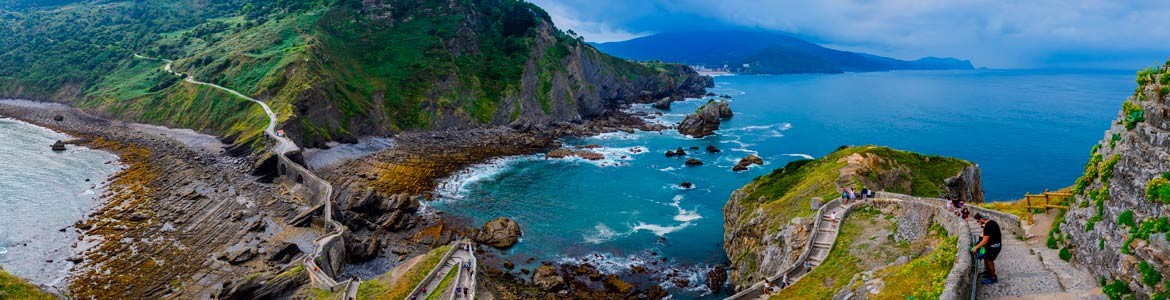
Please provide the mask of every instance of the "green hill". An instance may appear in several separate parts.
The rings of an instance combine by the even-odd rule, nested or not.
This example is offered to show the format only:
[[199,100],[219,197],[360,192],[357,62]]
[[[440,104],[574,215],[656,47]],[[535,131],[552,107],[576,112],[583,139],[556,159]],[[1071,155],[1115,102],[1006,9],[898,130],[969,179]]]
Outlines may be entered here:
[[38,6],[18,1],[0,8],[0,56],[0,96],[52,100],[74,104],[91,111],[126,120],[192,128],[254,142],[265,119],[257,107],[218,90],[187,84],[162,70],[163,61],[134,58],[134,54],[175,60],[174,69],[270,102],[290,135],[309,146],[332,140],[348,141],[363,135],[390,134],[406,130],[445,129],[523,123],[536,125],[597,117],[617,103],[700,93],[711,81],[684,67],[653,68],[611,57],[554,27],[546,13],[537,6],[518,0],[462,0],[441,2],[418,0],[326,0],[131,1],[56,1]]

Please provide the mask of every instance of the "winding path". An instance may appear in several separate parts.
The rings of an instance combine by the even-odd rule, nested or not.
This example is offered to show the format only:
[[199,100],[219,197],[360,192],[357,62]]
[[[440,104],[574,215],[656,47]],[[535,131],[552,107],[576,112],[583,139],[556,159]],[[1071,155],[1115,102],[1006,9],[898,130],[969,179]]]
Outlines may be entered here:
[[[427,275],[423,280],[416,285],[406,299],[426,299],[434,294],[439,299],[475,299],[476,285],[474,274],[478,267],[478,263],[474,253],[473,243],[466,241],[458,241],[452,244],[452,249],[445,254],[443,258]],[[436,290],[450,269],[458,267],[454,283],[444,290]],[[465,297],[463,293],[455,293],[457,287],[463,289],[468,289]]]
[[[1000,279],[998,283],[978,286],[976,294],[978,299],[1090,299],[1096,297],[1104,299],[1092,277],[1088,272],[1075,267],[1059,258],[1056,250],[1048,249],[1037,236],[1027,241],[1004,235],[1002,252],[996,260],[997,275]],[[973,219],[967,222],[973,235],[981,235],[983,229]],[[981,260],[977,265],[983,271]]]
[[[348,279],[339,283],[326,273],[317,265],[316,260],[328,251],[324,248],[332,242],[332,240],[340,237],[347,228],[332,218],[332,210],[331,199],[333,192],[332,185],[298,164],[292,163],[291,167],[303,169],[299,173],[307,174],[310,178],[308,180],[320,183],[325,189],[319,193],[324,199],[317,204],[324,207],[325,227],[326,234],[314,240],[312,253],[304,259],[302,263],[309,272],[310,282],[314,287],[332,290],[337,287],[344,286],[344,299],[356,299],[357,290],[360,280]],[[287,137],[277,134],[275,129],[279,121],[274,111],[264,102],[253,98],[234,90],[215,84],[196,80],[188,74],[178,72],[172,69],[173,60],[147,57],[134,53],[134,57],[143,59],[160,60],[166,62],[165,70],[171,73],[184,78],[186,82],[199,85],[210,86],[255,103],[262,107],[269,119],[268,124],[264,130],[266,135],[276,141],[276,144],[271,150],[283,159],[288,160],[286,154],[295,151],[299,151],[299,147]]]

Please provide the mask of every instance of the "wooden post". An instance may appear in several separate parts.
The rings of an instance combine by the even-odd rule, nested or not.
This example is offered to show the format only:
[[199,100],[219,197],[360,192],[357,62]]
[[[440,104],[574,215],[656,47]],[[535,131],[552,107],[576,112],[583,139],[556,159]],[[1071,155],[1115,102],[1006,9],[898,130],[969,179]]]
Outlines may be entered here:
[[1025,197],[1026,205],[1025,210],[1027,218],[1028,225],[1033,225],[1034,222],[1031,210],[1030,198],[1031,198],[1026,192]]

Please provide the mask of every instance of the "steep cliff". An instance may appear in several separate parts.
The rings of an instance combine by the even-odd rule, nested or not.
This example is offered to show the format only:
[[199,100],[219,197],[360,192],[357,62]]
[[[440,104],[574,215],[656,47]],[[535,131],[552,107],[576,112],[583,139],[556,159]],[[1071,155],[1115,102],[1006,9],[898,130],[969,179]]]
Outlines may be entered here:
[[958,159],[924,155],[882,147],[865,146],[861,147],[843,147],[821,159],[795,161],[767,175],[761,176],[733,193],[723,209],[725,219],[724,248],[732,264],[730,281],[736,289],[741,289],[762,278],[792,266],[805,247],[813,222],[812,216],[821,203],[838,197],[842,188],[851,187],[859,191],[863,186],[872,189],[923,196],[935,197],[946,194],[969,200],[982,198],[978,165]]
[[1170,294],[1164,275],[1170,272],[1170,243],[1167,238],[1170,226],[1166,216],[1170,215],[1170,187],[1167,183],[1170,173],[1170,109],[1167,96],[1170,92],[1170,71],[1164,66],[1139,71],[1135,93],[1123,102],[1122,109],[1102,140],[1090,150],[1090,160],[1085,169],[1085,173],[1074,185],[1075,198],[1059,229],[1055,230],[1057,240],[1064,240],[1073,262],[1084,265],[1105,283],[1105,293],[1117,298],[1129,291],[1138,294],[1139,298],[1166,299]]
[[389,134],[410,130],[466,128],[509,124],[536,125],[593,118],[622,103],[700,94],[713,81],[684,66],[634,63],[603,54],[580,39],[556,29],[545,12],[533,4],[515,0],[453,1],[395,0],[277,1],[234,0],[211,3],[184,1],[139,2],[133,1],[78,1],[67,5],[40,7],[0,7],[0,24],[9,29],[0,39],[0,96],[58,100],[122,119],[192,128],[249,142],[258,140],[263,115],[247,102],[213,89],[189,85],[162,70],[163,62],[134,55],[175,59],[174,69],[269,102],[278,113],[284,129],[302,145],[312,146],[333,140],[348,141],[364,135]]

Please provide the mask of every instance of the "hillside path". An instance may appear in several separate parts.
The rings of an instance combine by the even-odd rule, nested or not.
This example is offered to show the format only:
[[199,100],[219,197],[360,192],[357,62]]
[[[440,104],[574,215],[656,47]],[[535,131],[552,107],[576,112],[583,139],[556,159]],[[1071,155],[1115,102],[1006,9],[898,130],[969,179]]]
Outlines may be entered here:
[[[1045,244],[1046,235],[1030,236],[1027,242],[1005,233],[1003,240],[1003,247],[995,262],[999,282],[987,285],[981,284],[977,287],[976,299],[1107,299],[1101,292],[1091,274],[1059,258],[1057,250],[1047,248]],[[981,237],[983,228],[972,218],[968,222],[973,235]],[[982,260],[977,260],[977,264],[980,272],[984,271]]]

